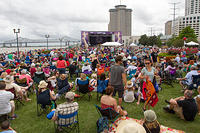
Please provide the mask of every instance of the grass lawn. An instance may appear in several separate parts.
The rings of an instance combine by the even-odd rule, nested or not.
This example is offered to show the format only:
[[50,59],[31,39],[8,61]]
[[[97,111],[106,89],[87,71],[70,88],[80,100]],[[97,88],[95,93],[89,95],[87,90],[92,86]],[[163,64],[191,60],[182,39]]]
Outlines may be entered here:
[[[162,108],[167,105],[166,104],[163,100],[168,99],[183,95],[184,94],[180,92],[181,89],[179,85],[177,84],[173,87],[163,84],[162,86],[163,90],[158,93],[159,101],[155,107],[152,109],[156,112],[158,119],[158,121],[163,125],[168,127],[185,131],[187,133],[199,133],[200,131],[200,116],[196,116],[195,121],[193,122],[187,122],[180,119],[175,115],[173,114],[165,113],[163,109]],[[39,117],[36,114],[36,99],[35,94],[31,96],[32,101],[28,103],[27,102],[25,106],[20,106],[16,111],[18,118],[12,121],[12,125],[11,126],[19,133],[54,133],[54,126],[53,122],[47,119],[45,114]],[[79,110],[80,133],[95,133],[96,131],[96,122],[99,117],[99,116],[94,105],[96,104],[99,105],[101,104],[96,100],[96,93],[92,93],[93,96],[91,102],[86,99],[88,97],[83,98],[82,101],[78,101],[80,109]],[[142,109],[143,103],[139,104],[141,105],[136,105],[136,102],[128,104],[129,103],[124,103],[122,104],[123,106],[127,111],[130,117],[134,118],[139,119],[143,118],[143,114]],[[58,104],[64,102],[64,99],[57,101]]]

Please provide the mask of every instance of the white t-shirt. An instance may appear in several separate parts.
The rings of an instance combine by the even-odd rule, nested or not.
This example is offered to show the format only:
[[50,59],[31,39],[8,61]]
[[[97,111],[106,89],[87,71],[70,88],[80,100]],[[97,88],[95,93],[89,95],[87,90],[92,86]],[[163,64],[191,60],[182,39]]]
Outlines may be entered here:
[[186,79],[186,83],[189,85],[193,84],[192,83],[192,75],[198,75],[198,71],[196,70],[191,70],[191,71],[187,73],[185,77]]
[[124,101],[127,102],[133,102],[135,100],[134,93],[135,92],[126,90],[126,92],[124,96]]
[[0,115],[2,115],[7,114],[11,112],[11,107],[10,100],[14,98],[14,94],[13,94],[10,92],[3,90],[1,90],[0,93]]

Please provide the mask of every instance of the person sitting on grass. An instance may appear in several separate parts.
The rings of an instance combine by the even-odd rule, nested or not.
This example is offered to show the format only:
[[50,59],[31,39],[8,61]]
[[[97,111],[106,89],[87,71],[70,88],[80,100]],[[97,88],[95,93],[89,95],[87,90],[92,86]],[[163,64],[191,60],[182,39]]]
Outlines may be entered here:
[[14,99],[14,94],[12,94],[12,93],[5,90],[6,85],[4,81],[0,81],[0,116],[7,115],[10,113],[11,113],[11,119],[15,119],[17,117],[14,112],[15,112],[15,104],[13,100],[11,99]]
[[188,88],[186,87],[189,87],[192,83],[192,76],[194,75],[198,75],[197,67],[196,66],[192,66],[191,69],[192,70],[188,72],[184,78],[177,78],[177,80],[181,81],[179,83],[183,89],[184,90]]
[[10,127],[10,123],[9,120],[7,120],[1,123],[1,127],[2,131],[0,133],[18,133]]
[[170,113],[175,113],[182,119],[188,121],[194,121],[195,117],[197,113],[198,112],[196,103],[194,99],[192,97],[193,93],[194,92],[190,90],[186,90],[184,93],[184,96],[173,99],[170,99],[170,101],[165,100],[166,104],[167,103],[171,105],[167,105],[169,106],[162,108],[166,111]]
[[200,86],[198,86],[197,92],[198,90],[198,95],[194,98],[197,104],[199,114],[198,112],[198,115],[200,115]]
[[42,108],[46,108],[46,105],[55,105],[56,96],[55,95],[54,91],[52,91],[49,89],[47,89],[48,83],[47,83],[43,80],[41,81],[40,82],[38,86],[39,90],[38,91],[38,97],[37,101],[38,100],[37,102],[42,105]]
[[134,93],[135,88],[133,86],[133,82],[129,81],[127,83],[127,90],[125,90],[124,97],[124,101],[130,103],[134,101],[135,100]]
[[145,128],[146,132],[147,133],[160,133],[160,125],[158,121],[157,122],[157,117],[154,111],[152,110],[148,110],[144,112],[144,120],[143,127]]
[[53,114],[52,121],[53,119],[56,123],[56,124],[60,125],[64,125],[71,124],[68,122],[74,122],[75,118],[75,117],[70,118],[70,120],[68,119],[62,118],[58,118],[59,113],[61,115],[66,115],[71,114],[77,111],[78,111],[79,107],[78,103],[73,101],[75,100],[74,99],[75,93],[71,92],[68,92],[65,94],[66,102],[63,103],[58,105],[57,108],[52,110],[53,111],[55,111],[54,116]]
[[110,108],[114,110],[120,114],[120,115],[125,116],[127,115],[127,111],[123,110],[122,109],[121,107],[117,105],[117,101],[116,99],[112,97],[114,90],[115,89],[111,86],[108,86],[106,89],[106,94],[101,97],[101,108],[103,109]]

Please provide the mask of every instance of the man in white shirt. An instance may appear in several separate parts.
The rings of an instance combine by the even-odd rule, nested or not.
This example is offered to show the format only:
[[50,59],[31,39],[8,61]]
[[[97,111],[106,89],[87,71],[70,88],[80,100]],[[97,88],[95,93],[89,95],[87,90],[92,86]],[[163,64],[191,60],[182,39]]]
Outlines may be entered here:
[[14,94],[12,94],[12,93],[5,90],[6,84],[5,85],[4,81],[0,81],[0,116],[6,115],[10,113],[11,113],[11,119],[15,119],[16,117],[14,113],[15,109],[15,105],[13,100],[12,102],[11,99],[14,99]]
[[192,66],[191,69],[191,71],[187,73],[185,77],[183,78],[177,78],[177,80],[181,81],[179,82],[182,88],[185,89],[184,87],[185,85],[190,86],[192,83],[192,76],[194,75],[198,75],[197,67],[196,66]]

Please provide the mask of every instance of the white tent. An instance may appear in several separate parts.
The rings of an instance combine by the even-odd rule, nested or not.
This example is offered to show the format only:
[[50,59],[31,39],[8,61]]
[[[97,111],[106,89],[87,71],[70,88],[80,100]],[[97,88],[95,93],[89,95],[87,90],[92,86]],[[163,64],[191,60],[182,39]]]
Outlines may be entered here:
[[134,47],[138,46],[137,45],[133,43],[131,44],[130,45],[130,46]]
[[103,46],[121,46],[123,44],[116,42],[106,42],[101,45]]
[[195,42],[191,41],[191,42],[185,44],[185,45],[190,46],[198,46],[199,44]]

